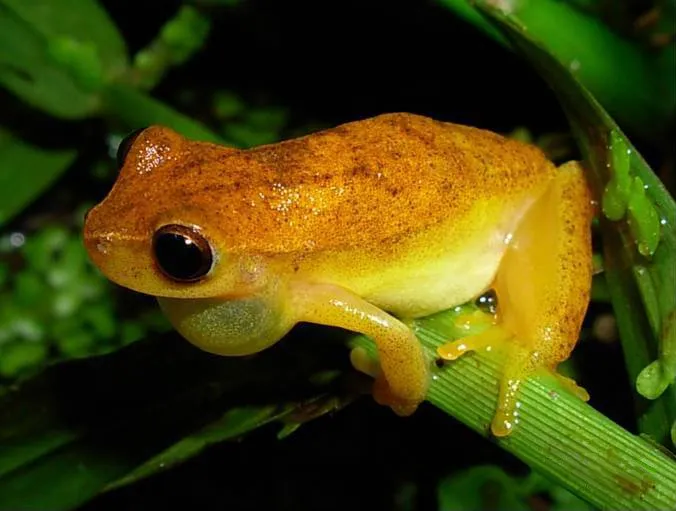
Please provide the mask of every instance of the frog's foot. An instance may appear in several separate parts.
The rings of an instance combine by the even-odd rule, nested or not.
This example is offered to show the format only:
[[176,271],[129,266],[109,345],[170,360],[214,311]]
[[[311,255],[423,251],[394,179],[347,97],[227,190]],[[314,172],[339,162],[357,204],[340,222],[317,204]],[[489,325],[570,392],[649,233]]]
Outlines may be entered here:
[[[527,351],[517,344],[510,349],[500,383],[497,409],[491,424],[491,431],[495,437],[503,437],[509,435],[519,420],[519,409],[521,405],[518,399],[520,386],[525,380],[537,371],[545,369],[539,358],[538,352]],[[589,400],[589,393],[570,378],[562,375],[551,369],[546,369],[553,374],[565,390],[585,402]]]
[[365,352],[358,350],[351,354],[353,365],[367,374],[374,376],[376,380],[374,392],[377,402],[389,405],[398,415],[410,415],[426,397],[430,379],[430,365],[422,345],[411,329],[394,317],[346,289],[332,284],[321,284],[297,281],[289,289],[291,296],[287,314],[292,315],[295,322],[308,322],[338,327],[360,333],[369,338],[375,343],[380,368],[376,369],[364,356]]
[[392,392],[388,383],[384,375],[381,370],[380,365],[375,359],[371,357],[365,349],[358,347],[350,351],[350,358],[352,366],[358,371],[367,375],[375,379],[372,391],[373,397],[376,402],[381,405],[387,406],[393,410],[398,416],[409,416],[415,412],[419,404],[419,400],[408,401],[398,397]]
[[389,407],[394,413],[401,417],[411,416],[416,411],[420,403],[420,400],[409,400],[403,399],[392,392],[388,383],[384,375],[382,374],[376,376],[373,388],[373,397],[376,403]]
[[454,360],[471,351],[478,351],[484,349],[489,350],[498,345],[503,343],[511,337],[511,334],[498,326],[494,326],[488,328],[481,333],[465,337],[443,344],[437,348],[437,353],[443,360]]
[[499,350],[505,353],[505,361],[499,383],[498,398],[497,406],[491,424],[491,432],[498,437],[503,437],[510,434],[514,426],[518,421],[518,409],[520,405],[518,398],[519,387],[534,365],[535,357],[516,344],[512,334],[499,326],[493,326],[478,334],[459,339],[440,346],[437,350],[438,355],[444,360],[454,360],[471,351],[488,350]]

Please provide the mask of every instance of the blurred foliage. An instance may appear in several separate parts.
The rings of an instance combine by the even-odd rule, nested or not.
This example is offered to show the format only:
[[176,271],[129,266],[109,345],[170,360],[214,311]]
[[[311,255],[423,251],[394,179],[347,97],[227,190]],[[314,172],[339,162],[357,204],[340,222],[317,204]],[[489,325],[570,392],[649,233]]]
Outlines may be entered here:
[[[415,108],[406,89],[422,83],[416,94],[433,98],[436,105],[420,104],[421,113],[490,125],[482,111],[497,111],[496,132],[526,123],[510,135],[537,142],[557,162],[574,156],[572,139],[564,126],[545,123],[531,130],[526,109],[514,106],[515,75],[528,72],[510,60],[515,72],[493,76],[489,69],[506,56],[496,45],[482,53],[488,64],[472,54],[482,45],[480,32],[462,32],[462,19],[513,51],[515,43],[477,10],[478,1],[448,0],[405,6],[420,38],[438,23],[441,42],[446,40],[449,25],[471,43],[425,56],[428,46],[418,47],[418,61],[430,64],[425,69],[411,67],[403,52],[416,41],[400,41],[388,32],[388,13],[399,7],[376,2],[370,8],[348,2],[317,21],[290,26],[302,15],[321,16],[311,2],[279,2],[248,0],[200,0],[167,2],[166,9],[142,20],[134,3],[87,0],[0,0],[0,226],[0,374],[8,400],[17,383],[43,397],[6,407],[30,421],[40,416],[55,381],[50,379],[68,360],[133,349],[134,341],[167,332],[168,325],[151,300],[112,286],[87,260],[79,235],[85,211],[106,192],[115,177],[114,156],[117,145],[127,131],[153,123],[167,124],[185,135],[244,148],[272,142],[376,111]],[[676,4],[673,0],[544,0],[496,3],[562,62],[626,131],[673,195],[675,185],[676,67],[674,32]],[[617,313],[631,388],[640,372],[639,392],[657,402],[637,401],[626,427],[638,420],[639,431],[676,436],[673,408],[664,412],[664,395],[672,400],[676,359],[673,296],[668,296],[673,277],[673,239],[658,235],[669,204],[658,197],[663,190],[641,158],[615,159],[604,209],[609,221],[629,221],[618,237],[603,241],[606,261],[615,262],[607,281],[602,274],[595,294],[602,309],[610,296]],[[67,509],[73,503],[63,466],[77,462],[93,467],[77,505],[94,495],[108,482],[129,486],[161,467],[192,457],[209,445],[234,437],[295,411],[304,420],[291,420],[286,431],[335,408],[332,400],[309,413],[307,408],[247,407],[186,428],[181,441],[170,446],[160,437],[150,459],[138,454],[106,464],[73,431],[61,432],[55,421],[25,428],[15,417],[16,430],[0,436],[41,431],[32,453],[4,453],[5,495],[21,495],[29,481],[54,490],[42,499],[40,507]],[[533,472],[524,479],[495,466],[477,466],[463,471],[449,462],[428,477],[437,482],[434,506],[439,509],[590,509],[588,505]],[[140,393],[149,392],[143,406],[162,417],[164,407],[182,397],[154,390],[141,373],[136,381]],[[135,416],[115,421],[113,405],[97,412],[111,421],[111,435],[127,439],[130,453],[138,427]],[[405,485],[393,494],[399,509],[421,509],[418,483]],[[472,74],[492,90],[469,101],[456,99],[476,88]],[[40,459],[25,480],[11,461]],[[607,143],[616,155],[631,146],[614,131]],[[87,394],[79,404],[86,425],[98,418],[85,407],[97,399]],[[237,63],[242,57],[255,68],[249,83]],[[448,71],[449,62],[457,73],[452,86],[434,70]],[[351,45],[356,32],[369,33],[383,25],[384,31]],[[214,378],[210,388],[221,388],[216,372],[181,377]],[[353,61],[358,58],[370,72],[358,73]],[[598,130],[607,119],[593,118],[588,124]],[[181,367],[169,365],[165,385]],[[386,89],[398,99],[379,103]],[[308,56],[313,49],[329,53],[319,59]],[[622,258],[637,240],[638,254]],[[334,18],[341,28],[334,32],[325,24]],[[136,394],[130,384],[126,398],[133,403]],[[327,40],[335,40],[338,53],[332,54]],[[569,369],[585,373],[583,361]],[[391,72],[401,67],[414,78]],[[623,394],[618,394],[621,408],[628,410]],[[197,355],[196,367],[210,363]],[[338,113],[321,109],[335,103]],[[287,80],[299,98],[286,91]],[[69,379],[73,394],[79,382]],[[615,381],[607,395],[617,394]],[[307,97],[316,88],[319,99]],[[614,377],[627,379],[623,369]],[[115,369],[123,375],[125,363]]]
[[595,509],[570,493],[550,483],[535,472],[531,472],[527,477],[518,478],[507,474],[495,466],[476,466],[440,481],[438,492],[439,511],[493,509],[501,509],[515,511],[527,511],[544,505],[551,511],[590,511]]
[[77,227],[81,226],[82,210],[78,210],[73,229],[61,224],[45,225],[34,233],[12,232],[0,239],[0,250],[3,272],[0,299],[0,377],[9,379],[24,376],[48,362],[105,353],[139,339],[152,332],[167,329],[166,321],[158,311],[150,310],[131,319],[118,320],[119,310],[112,287],[91,265],[83,249]]

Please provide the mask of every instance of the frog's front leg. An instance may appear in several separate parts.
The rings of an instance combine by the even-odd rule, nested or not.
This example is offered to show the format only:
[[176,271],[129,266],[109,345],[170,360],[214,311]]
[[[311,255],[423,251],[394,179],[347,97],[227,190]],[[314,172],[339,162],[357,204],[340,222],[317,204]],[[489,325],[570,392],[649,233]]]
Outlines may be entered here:
[[429,365],[420,342],[409,328],[400,321],[347,290],[338,286],[299,282],[291,286],[290,312],[298,322],[308,322],[338,327],[364,334],[374,341],[378,350],[380,370],[376,377],[373,393],[377,402],[388,406],[397,414],[403,416],[412,414],[425,397],[429,382]]
[[[592,277],[590,221],[592,216],[591,199],[582,170],[578,162],[564,164],[549,188],[528,211],[515,232],[501,263],[494,285],[498,300],[496,324],[477,336],[460,339],[440,347],[437,351],[442,358],[454,359],[466,352],[490,346],[501,349],[506,355],[500,383],[497,409],[490,427],[495,436],[507,436],[517,420],[519,386],[523,380],[537,370],[546,369],[556,374],[556,365],[568,358],[577,341],[589,301]],[[584,399],[588,399],[586,392],[569,380],[559,376],[565,387]]]

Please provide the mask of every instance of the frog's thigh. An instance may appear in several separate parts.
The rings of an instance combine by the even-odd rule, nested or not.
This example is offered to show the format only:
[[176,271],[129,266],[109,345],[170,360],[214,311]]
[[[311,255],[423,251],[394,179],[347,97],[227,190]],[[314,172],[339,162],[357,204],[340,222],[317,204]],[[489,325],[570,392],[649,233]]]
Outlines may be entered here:
[[[567,359],[576,344],[589,301],[592,278],[591,226],[591,199],[581,166],[575,161],[562,166],[548,191],[531,208],[517,230],[501,265],[495,284],[502,327],[514,335],[501,384],[497,412],[493,424],[494,434],[508,434],[516,408],[516,395],[519,383],[533,371],[542,368],[554,371],[559,363]],[[579,392],[583,398],[587,393]]]
[[[427,391],[429,378],[427,361],[422,346],[411,330],[398,320],[345,289],[334,285],[297,283],[292,286],[291,312],[297,321],[301,321],[333,326],[361,333],[373,339],[378,350],[380,369],[374,389],[374,396],[379,403],[389,405],[398,415],[410,415],[424,399]],[[353,356],[353,363],[364,371],[367,365],[363,357],[357,351]],[[372,369],[365,372],[373,373]]]
[[[592,274],[591,255],[591,204],[582,169],[575,161],[562,166],[550,187],[529,210],[516,231],[499,269],[494,286],[498,299],[498,324],[495,328],[503,334],[486,334],[459,340],[439,350],[443,357],[444,352],[453,353],[453,344],[464,343],[464,352],[484,346],[487,340],[503,346],[506,358],[500,385],[497,411],[492,424],[492,431],[497,436],[508,435],[513,426],[517,408],[517,395],[520,384],[533,371],[542,368],[554,371],[558,363],[566,359],[576,344],[589,300]],[[562,380],[570,390],[576,387],[570,380]],[[579,388],[575,394],[585,398],[585,391]]]

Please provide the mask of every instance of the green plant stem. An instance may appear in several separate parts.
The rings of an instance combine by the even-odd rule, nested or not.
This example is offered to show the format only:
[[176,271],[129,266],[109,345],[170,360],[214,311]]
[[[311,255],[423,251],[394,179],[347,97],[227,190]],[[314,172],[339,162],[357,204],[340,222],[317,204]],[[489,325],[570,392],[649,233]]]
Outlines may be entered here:
[[[584,402],[562,390],[553,376],[542,374],[527,380],[521,387],[520,420],[510,436],[496,441],[500,446],[557,483],[601,509],[668,510],[676,509],[676,461],[660,449],[625,430]],[[500,356],[474,352],[434,371],[428,401],[482,435],[487,436],[495,407],[500,366]],[[459,332],[453,322],[454,312],[446,312],[415,322],[414,329],[433,358],[435,348],[448,339],[448,332]],[[375,347],[364,336],[353,338],[353,345],[361,346],[375,356]],[[439,439],[451,443],[453,439]]]
[[[551,53],[577,77],[621,124],[647,138],[663,136],[676,109],[676,104],[673,92],[664,90],[663,82],[670,71],[661,72],[665,67],[658,54],[649,54],[613,32],[598,19],[582,12],[573,6],[559,0],[523,0],[509,3],[516,5],[510,15],[526,28],[530,35],[544,44]],[[504,46],[511,47],[510,43],[490,24],[472,4],[485,4],[489,2],[476,0],[437,0],[442,4]]]
[[133,129],[148,126],[152,124],[160,124],[171,128],[190,138],[203,141],[223,143],[222,139],[202,124],[175,110],[163,103],[152,98],[148,93],[139,91],[130,86],[121,84],[113,84],[104,89],[102,109],[105,115],[110,122],[123,125],[125,129]]

